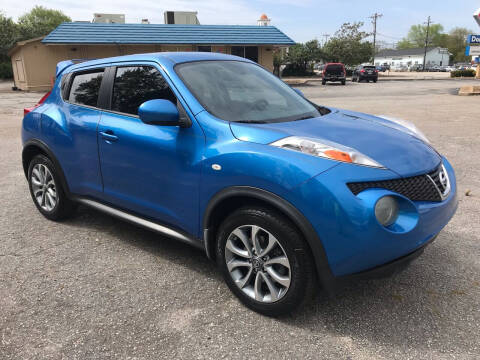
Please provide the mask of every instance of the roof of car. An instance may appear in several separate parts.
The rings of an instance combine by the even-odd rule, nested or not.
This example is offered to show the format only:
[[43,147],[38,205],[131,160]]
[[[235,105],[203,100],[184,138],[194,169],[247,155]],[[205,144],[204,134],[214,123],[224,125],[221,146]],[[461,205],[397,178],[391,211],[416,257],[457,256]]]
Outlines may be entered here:
[[69,71],[90,66],[100,65],[123,62],[148,61],[154,61],[162,64],[169,63],[173,65],[181,63],[197,61],[228,60],[234,60],[238,61],[251,62],[250,60],[232,55],[218,53],[200,52],[160,52],[156,53],[149,53],[129,55],[89,60],[87,59],[80,61],[76,59],[77,63],[69,67]]

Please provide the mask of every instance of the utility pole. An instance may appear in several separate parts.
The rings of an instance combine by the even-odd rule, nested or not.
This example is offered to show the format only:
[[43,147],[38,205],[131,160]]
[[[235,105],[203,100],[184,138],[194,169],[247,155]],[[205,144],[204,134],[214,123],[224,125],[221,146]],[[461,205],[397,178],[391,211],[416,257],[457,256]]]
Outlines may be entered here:
[[427,49],[429,41],[429,28],[431,24],[431,18],[432,17],[428,16],[427,23],[426,22],[427,28],[426,37],[424,50],[423,67],[423,71],[425,71],[426,59]]
[[383,16],[382,14],[376,13],[369,17],[370,18],[372,19],[373,29],[373,63],[374,63],[376,52],[376,43],[377,25],[377,19]]
[[325,39],[323,45],[325,45],[328,41],[329,36],[330,38],[330,34],[322,34],[321,37],[322,35]]

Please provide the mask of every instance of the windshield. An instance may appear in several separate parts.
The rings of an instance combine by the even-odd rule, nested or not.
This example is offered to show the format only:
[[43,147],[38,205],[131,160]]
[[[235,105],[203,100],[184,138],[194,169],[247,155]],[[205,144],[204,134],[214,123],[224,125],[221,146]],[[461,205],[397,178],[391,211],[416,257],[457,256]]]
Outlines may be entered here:
[[226,121],[239,122],[267,123],[299,120],[321,116],[319,109],[315,106],[298,94],[291,88],[269,72],[254,64],[238,61],[201,61],[179,64],[174,69],[189,89],[206,110],[213,115]]

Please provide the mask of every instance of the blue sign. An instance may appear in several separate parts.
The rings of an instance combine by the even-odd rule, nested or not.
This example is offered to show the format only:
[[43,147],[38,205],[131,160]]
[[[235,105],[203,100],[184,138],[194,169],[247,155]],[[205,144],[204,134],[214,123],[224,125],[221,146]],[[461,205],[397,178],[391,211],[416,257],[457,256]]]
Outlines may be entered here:
[[470,44],[479,44],[480,46],[480,35],[468,35],[467,43]]

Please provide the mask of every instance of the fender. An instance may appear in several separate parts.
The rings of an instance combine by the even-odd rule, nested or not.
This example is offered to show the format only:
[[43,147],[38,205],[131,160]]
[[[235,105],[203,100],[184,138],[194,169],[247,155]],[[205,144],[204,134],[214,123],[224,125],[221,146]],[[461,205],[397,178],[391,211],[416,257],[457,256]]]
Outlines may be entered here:
[[329,266],[327,257],[322,243],[316,232],[311,224],[300,211],[289,202],[277,195],[268,191],[258,188],[247,186],[233,186],[222,190],[215,194],[210,200],[205,211],[202,225],[204,230],[204,246],[208,257],[212,258],[210,251],[210,245],[215,240],[209,233],[209,226],[211,222],[211,216],[216,206],[222,201],[231,197],[245,196],[258,199],[268,203],[282,212],[300,229],[311,249],[319,280],[326,291],[331,296],[334,292],[334,277]]
[[62,168],[58,160],[54,154],[45,143],[38,139],[30,139],[24,143],[22,154],[22,161],[24,172],[26,177],[28,177],[28,168],[29,164],[25,160],[27,154],[29,150],[35,147],[38,148],[49,157],[58,171],[58,175],[60,179],[61,184],[68,198],[72,197]]

